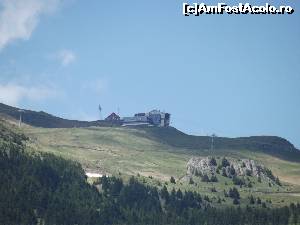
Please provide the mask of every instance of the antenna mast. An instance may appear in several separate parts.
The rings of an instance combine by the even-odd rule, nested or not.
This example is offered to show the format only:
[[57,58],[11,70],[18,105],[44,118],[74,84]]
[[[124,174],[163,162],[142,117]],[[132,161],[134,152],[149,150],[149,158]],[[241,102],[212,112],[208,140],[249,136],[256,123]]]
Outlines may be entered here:
[[99,105],[98,109],[99,111],[99,117],[101,121],[102,119],[102,108],[100,104]]

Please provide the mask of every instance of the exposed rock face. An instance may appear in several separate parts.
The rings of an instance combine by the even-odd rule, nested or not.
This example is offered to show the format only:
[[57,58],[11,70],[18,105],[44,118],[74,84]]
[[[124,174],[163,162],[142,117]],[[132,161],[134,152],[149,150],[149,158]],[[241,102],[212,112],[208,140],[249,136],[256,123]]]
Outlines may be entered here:
[[187,176],[200,174],[205,175],[203,174],[211,175],[216,173],[217,169],[221,170],[220,172],[222,173],[222,169],[225,171],[227,176],[230,176],[233,167],[236,176],[244,176],[248,175],[255,176],[257,177],[263,175],[264,177],[264,166],[258,163],[253,160],[247,159],[235,160],[237,159],[226,159],[228,163],[228,165],[224,166],[222,164],[222,159],[220,160],[216,160],[219,162],[215,163],[213,162],[213,158],[207,157],[193,157],[188,161],[187,166]]
[[211,159],[207,157],[207,158],[198,157],[194,157],[190,159],[187,164],[187,175],[205,174],[209,174],[217,172],[216,171],[217,166],[214,166],[210,164],[210,161]]

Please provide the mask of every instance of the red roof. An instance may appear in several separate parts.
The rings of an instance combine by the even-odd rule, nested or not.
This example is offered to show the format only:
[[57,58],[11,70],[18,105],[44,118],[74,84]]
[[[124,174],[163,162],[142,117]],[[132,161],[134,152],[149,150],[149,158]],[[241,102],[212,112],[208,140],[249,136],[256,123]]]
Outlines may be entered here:
[[114,112],[112,113],[107,117],[104,119],[107,120],[111,121],[116,120],[120,120],[120,116],[119,116],[115,113]]

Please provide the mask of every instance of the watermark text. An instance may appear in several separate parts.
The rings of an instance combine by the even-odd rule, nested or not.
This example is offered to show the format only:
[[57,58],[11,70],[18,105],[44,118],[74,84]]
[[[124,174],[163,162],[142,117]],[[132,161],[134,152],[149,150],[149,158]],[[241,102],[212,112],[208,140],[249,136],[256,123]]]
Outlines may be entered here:
[[183,11],[182,11],[184,16],[191,16],[189,15],[199,16],[203,14],[258,14],[274,14],[272,15],[279,14],[281,15],[286,14],[292,14],[294,13],[294,9],[290,6],[281,6],[277,7],[268,3],[264,5],[252,5],[248,3],[240,3],[237,5],[228,5],[225,3],[219,3],[216,5],[208,5],[204,3],[192,3],[194,4],[183,3]]

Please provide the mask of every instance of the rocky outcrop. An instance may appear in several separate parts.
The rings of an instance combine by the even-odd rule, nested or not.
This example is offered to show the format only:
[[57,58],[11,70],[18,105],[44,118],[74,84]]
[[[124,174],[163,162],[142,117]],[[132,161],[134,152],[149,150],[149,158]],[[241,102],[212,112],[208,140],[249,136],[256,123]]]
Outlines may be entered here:
[[239,176],[257,176],[255,177],[261,176],[265,176],[265,167],[253,160],[249,159],[239,159],[241,160],[234,159],[222,158],[217,160],[213,158],[209,157],[193,157],[188,161],[187,166],[187,175],[191,176],[192,175],[202,175],[206,174],[209,175],[213,175],[217,173],[217,172],[222,174],[226,173],[226,176],[230,177],[234,175]]
[[211,162],[211,158],[205,157],[207,158],[198,157],[194,157],[190,159],[187,164],[187,175],[195,175],[202,174],[200,175],[208,174],[212,174],[216,172],[217,166],[218,165],[213,165],[209,162]]

